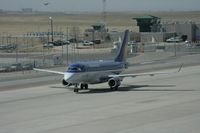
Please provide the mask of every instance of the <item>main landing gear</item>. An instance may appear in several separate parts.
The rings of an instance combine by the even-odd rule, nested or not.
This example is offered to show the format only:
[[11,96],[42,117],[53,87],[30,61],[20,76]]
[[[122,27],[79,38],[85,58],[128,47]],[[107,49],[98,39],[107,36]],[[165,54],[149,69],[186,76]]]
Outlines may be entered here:
[[77,93],[78,93],[79,90],[88,90],[88,84],[85,84],[81,83],[80,85],[80,89],[78,88],[78,84],[75,84],[74,92]]
[[120,86],[116,86],[114,87],[110,86],[110,90],[113,91],[117,91],[119,87]]

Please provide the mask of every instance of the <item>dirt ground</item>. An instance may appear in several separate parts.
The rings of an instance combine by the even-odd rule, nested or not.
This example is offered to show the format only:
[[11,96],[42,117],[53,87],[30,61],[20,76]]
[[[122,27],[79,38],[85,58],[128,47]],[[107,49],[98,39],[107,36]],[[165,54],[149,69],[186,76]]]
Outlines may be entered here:
[[[50,28],[50,22],[49,17],[51,16],[53,19],[54,31],[61,31],[65,33],[66,33],[68,26],[68,28],[76,26],[79,27],[81,33],[82,32],[86,29],[91,28],[91,25],[102,21],[103,19],[102,14],[100,13],[91,13],[75,14],[53,13],[49,13],[47,14],[0,14],[0,34],[22,35],[27,33],[28,32],[47,32]],[[142,15],[153,15],[159,17],[160,17],[162,22],[173,22],[177,21],[184,22],[193,21],[197,23],[200,23],[200,11],[182,12],[176,12],[170,11],[172,12],[116,12],[112,13],[110,12],[106,14],[106,24],[107,28],[112,31],[113,30],[122,31],[127,28],[132,30],[133,31],[138,31],[138,29],[136,21],[131,18]]]

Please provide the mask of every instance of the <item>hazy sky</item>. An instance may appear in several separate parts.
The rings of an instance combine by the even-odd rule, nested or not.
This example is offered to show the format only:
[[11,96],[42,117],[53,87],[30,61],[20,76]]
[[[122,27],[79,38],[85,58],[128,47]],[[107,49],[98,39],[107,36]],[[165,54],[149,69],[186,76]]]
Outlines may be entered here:
[[[19,10],[22,8],[33,8],[33,10],[42,11],[94,11],[98,11],[98,12],[102,11],[103,7],[102,0],[0,0],[0,9],[9,10]],[[150,10],[155,11],[162,10],[166,11],[175,10],[173,11],[180,10],[200,10],[200,0],[106,0],[106,11],[133,11],[137,10],[142,11],[148,11]],[[50,4],[46,6],[42,3],[49,2]]]

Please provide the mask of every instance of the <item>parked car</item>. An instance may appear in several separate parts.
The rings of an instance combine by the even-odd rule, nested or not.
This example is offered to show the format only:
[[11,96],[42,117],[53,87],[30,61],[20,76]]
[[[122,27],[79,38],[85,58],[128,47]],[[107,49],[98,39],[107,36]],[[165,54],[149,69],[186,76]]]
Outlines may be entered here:
[[51,43],[47,43],[42,46],[45,48],[53,48],[54,46],[55,45]]
[[62,40],[57,40],[51,43],[55,44],[53,45],[56,46],[69,45],[70,43],[70,41]]
[[9,72],[10,70],[11,69],[7,66],[0,66],[0,72]]
[[63,40],[64,44],[69,45],[70,43],[71,42],[67,40]]
[[199,43],[195,45],[195,48],[200,48],[200,43]]
[[77,39],[76,38],[73,38],[69,39],[69,42],[72,43],[76,43],[77,41]]
[[83,41],[83,45],[86,46],[90,46],[94,44],[93,42],[89,41]]
[[18,48],[17,47],[17,45],[13,44],[9,44],[5,45],[0,45],[0,50],[10,50]]
[[178,36],[176,37],[172,37],[166,40],[166,42],[172,43],[175,42],[182,42],[184,40],[180,37]]
[[191,48],[192,46],[191,42],[189,41],[185,41],[185,43],[184,43],[186,47],[187,48]]
[[99,39],[93,41],[95,45],[96,44],[101,44],[101,40],[100,39],[98,40]]
[[137,42],[135,41],[130,41],[129,40],[128,45],[137,45]]
[[0,50],[4,50],[7,49],[7,45],[0,45]]
[[22,69],[25,70],[32,70],[33,69],[33,65],[31,64],[24,64],[23,66],[22,64]]
[[22,66],[21,63],[15,63],[17,64],[12,64],[10,67],[10,71],[18,71],[22,70]]

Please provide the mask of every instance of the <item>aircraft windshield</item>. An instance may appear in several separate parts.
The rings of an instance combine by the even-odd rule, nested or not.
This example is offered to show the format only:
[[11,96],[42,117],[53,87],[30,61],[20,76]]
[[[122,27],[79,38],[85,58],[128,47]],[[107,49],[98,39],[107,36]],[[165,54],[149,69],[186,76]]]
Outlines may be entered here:
[[81,71],[81,68],[75,67],[70,67],[69,66],[68,71]]
[[72,72],[79,72],[83,70],[79,67],[69,67],[67,71]]

